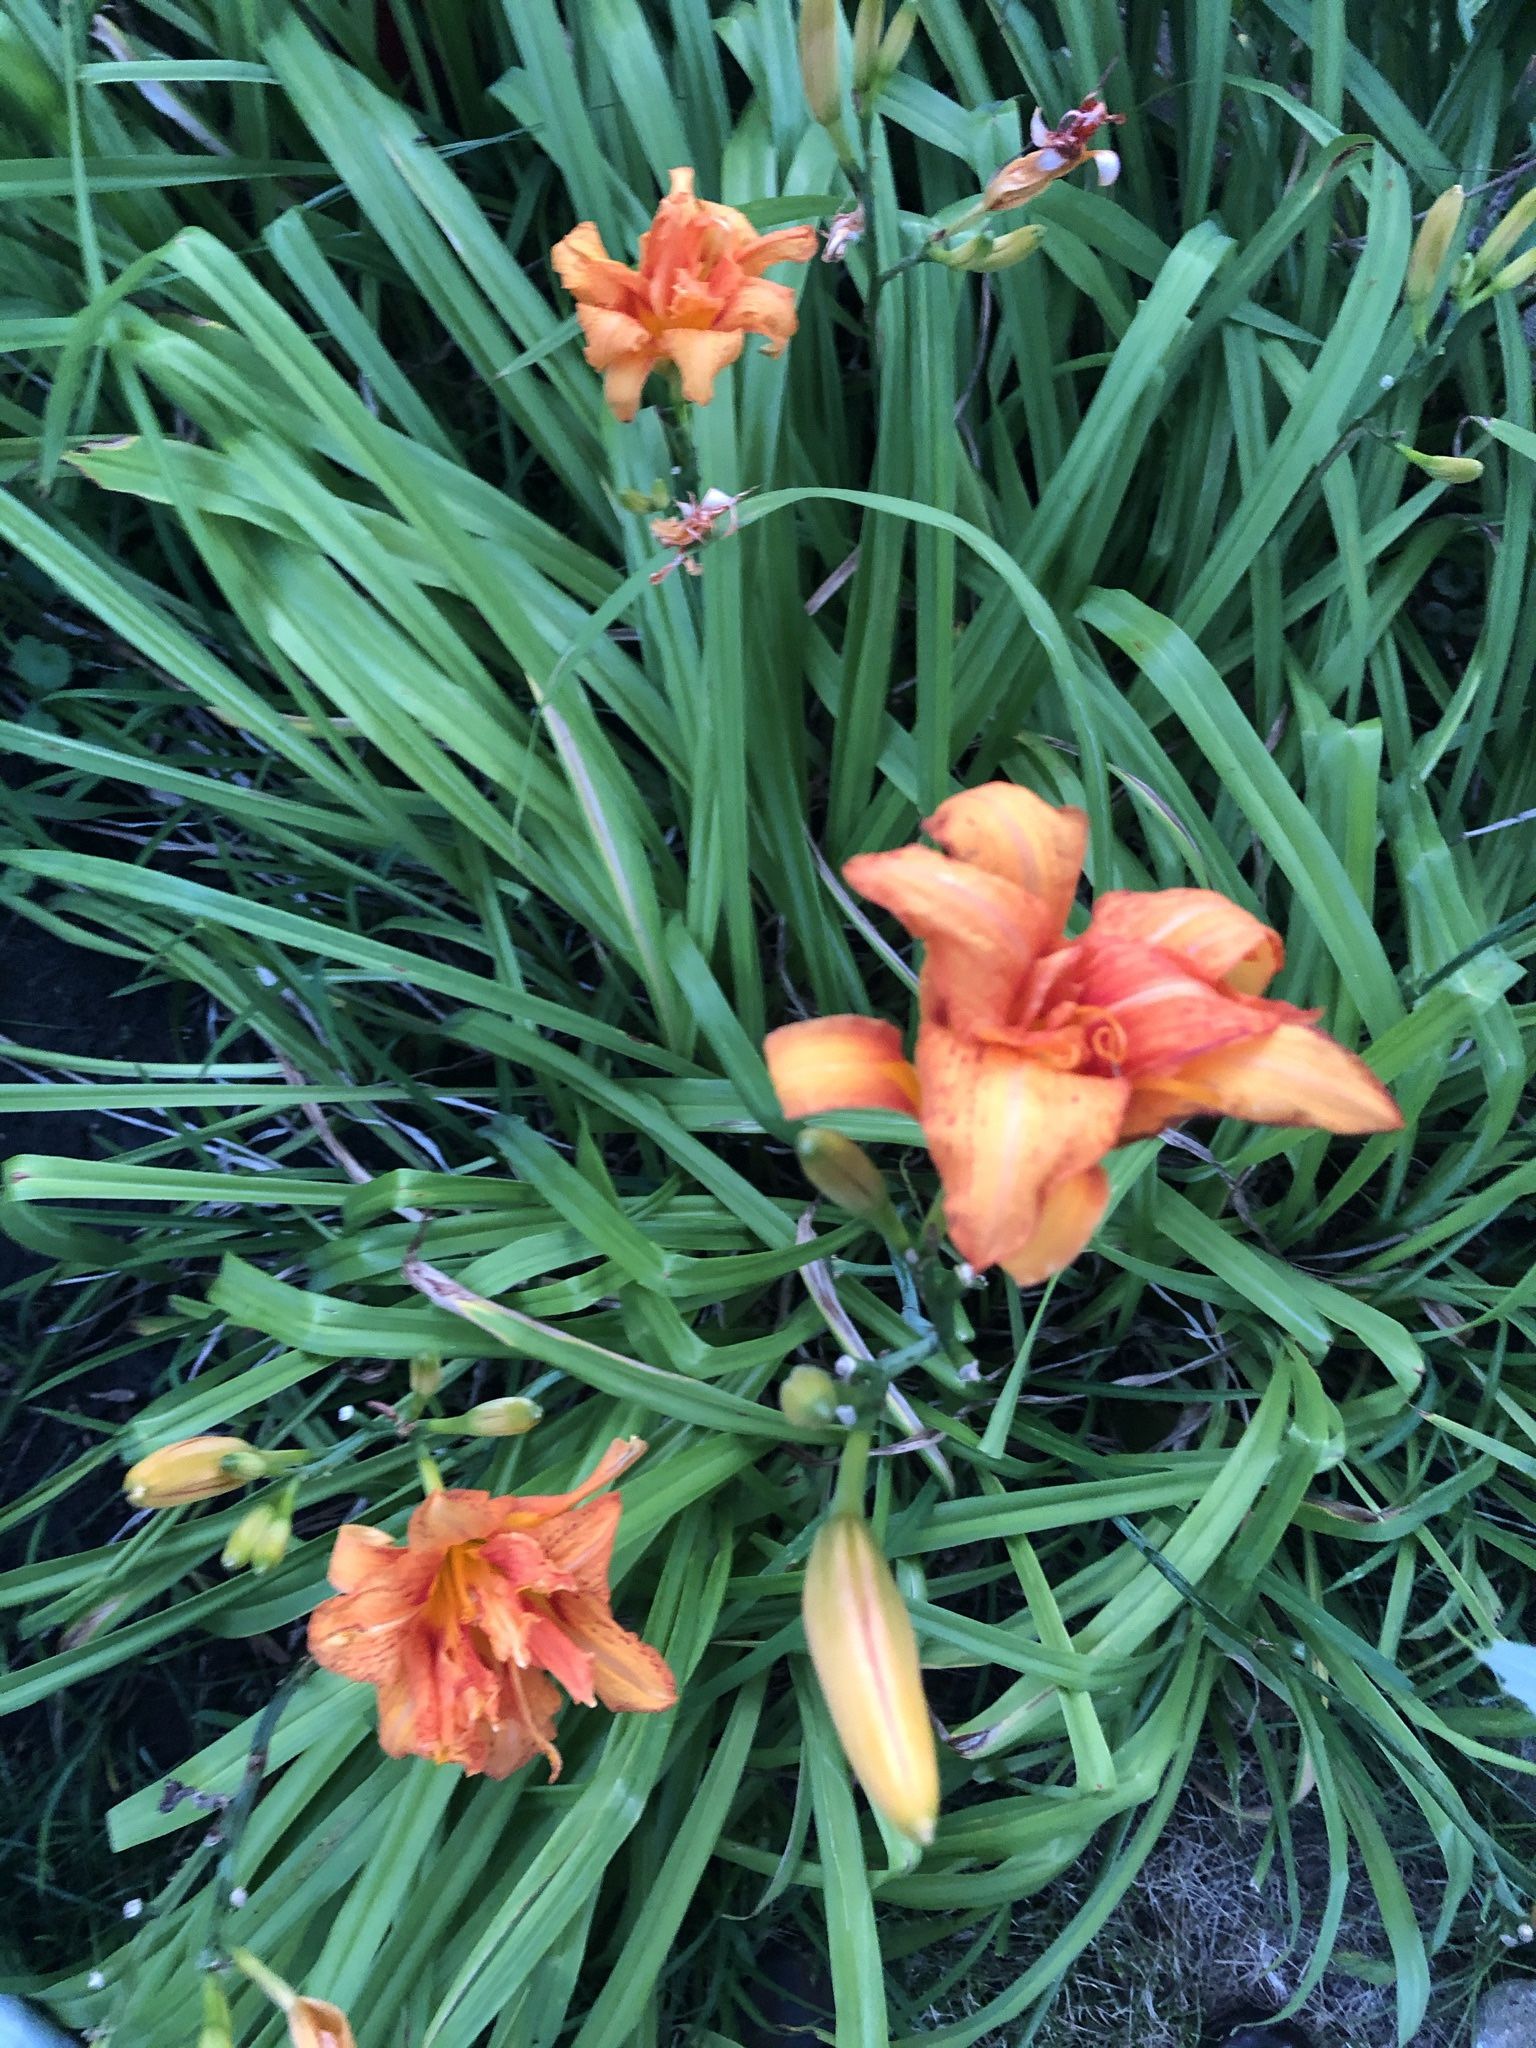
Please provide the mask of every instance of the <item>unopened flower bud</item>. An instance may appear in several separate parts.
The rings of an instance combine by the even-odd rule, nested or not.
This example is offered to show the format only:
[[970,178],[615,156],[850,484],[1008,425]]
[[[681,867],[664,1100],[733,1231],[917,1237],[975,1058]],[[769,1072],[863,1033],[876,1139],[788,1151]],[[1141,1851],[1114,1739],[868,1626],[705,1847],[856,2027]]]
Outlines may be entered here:
[[996,272],[1015,265],[1034,253],[1044,238],[1046,230],[1042,224],[1020,226],[996,238],[982,237],[992,245],[966,267],[982,273]]
[[323,2000],[302,1996],[244,1948],[231,1950],[231,1959],[241,1971],[278,2005],[286,2021],[291,2048],[356,2048],[355,2037],[345,2014],[335,2005]]
[[804,1581],[803,1618],[811,1658],[843,1750],[870,1803],[888,1824],[921,1845],[933,1840],[939,1803],[938,1754],[925,1698],[915,1633],[889,1567],[861,1516],[836,1512],[824,1522],[813,1543]]
[[861,94],[866,93],[873,80],[884,27],[886,0],[859,0],[853,30],[852,77],[854,92]]
[[1484,465],[1476,458],[1427,454],[1400,442],[1394,442],[1394,448],[1406,460],[1434,479],[1445,483],[1460,484],[1475,482],[1482,476]]
[[864,209],[861,205],[834,216],[827,232],[822,251],[822,261],[833,262],[844,260],[847,251],[859,241],[865,232],[866,220]]
[[202,1980],[202,2025],[197,2038],[196,2048],[234,2048],[229,2007],[221,1986],[211,1971],[205,1973]]
[[252,1477],[236,1462],[258,1454],[243,1439],[208,1434],[161,1447],[130,1467],[123,1479],[124,1493],[134,1506],[158,1509],[191,1503],[240,1489]]
[[1501,269],[1510,253],[1526,233],[1536,225],[1536,186],[1532,186],[1509,210],[1488,235],[1473,255],[1473,269],[1480,279],[1489,279]]
[[800,1133],[795,1147],[804,1175],[818,1191],[855,1216],[872,1220],[892,1214],[889,1194],[883,1176],[861,1146],[839,1133],[828,1129],[808,1129]]
[[884,85],[899,69],[914,34],[918,17],[917,0],[903,0],[882,40],[875,58],[872,83],[877,89]]
[[1536,272],[1536,249],[1527,251],[1496,272],[1489,281],[1487,289],[1490,295],[1513,290],[1526,283]]
[[480,1437],[510,1437],[530,1432],[542,1418],[543,1410],[537,1403],[524,1397],[511,1396],[494,1399],[475,1405],[451,1425],[469,1435]]
[[419,1482],[425,1496],[444,1489],[444,1482],[441,1470],[436,1461],[425,1449],[418,1446],[416,1457]]
[[297,1487],[291,1483],[280,1492],[275,1501],[259,1503],[251,1507],[232,1530],[221,1555],[221,1563],[226,1571],[248,1566],[254,1574],[260,1575],[276,1566],[286,1553],[292,1533],[292,1516]]
[[801,74],[807,103],[814,121],[830,130],[839,123],[842,103],[839,40],[842,24],[839,0],[802,0],[799,29],[799,50]]
[[437,1393],[442,1383],[443,1373],[442,1359],[439,1355],[424,1351],[414,1355],[409,1362],[409,1384],[412,1393],[423,1399],[429,1399]]
[[799,1365],[792,1369],[780,1385],[779,1394],[780,1407],[787,1419],[798,1427],[809,1429],[830,1427],[834,1424],[838,1407],[842,1397],[838,1381],[823,1369],[808,1365]]
[[1404,300],[1410,310],[1412,329],[1419,342],[1424,340],[1430,321],[1444,294],[1443,273],[1447,256],[1461,218],[1465,199],[1463,188],[1455,183],[1439,196],[1426,213],[1412,247],[1404,287]]

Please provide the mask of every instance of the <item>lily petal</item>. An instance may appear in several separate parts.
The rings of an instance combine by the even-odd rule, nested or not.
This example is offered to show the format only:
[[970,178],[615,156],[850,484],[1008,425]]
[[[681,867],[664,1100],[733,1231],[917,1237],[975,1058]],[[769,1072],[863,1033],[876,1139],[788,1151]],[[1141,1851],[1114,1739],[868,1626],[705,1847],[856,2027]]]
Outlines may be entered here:
[[676,363],[680,373],[683,397],[690,403],[705,404],[711,401],[715,377],[740,356],[745,339],[743,331],[704,330],[685,328],[669,328],[658,338],[661,349]]
[[766,269],[782,262],[807,262],[816,254],[818,237],[814,227],[804,225],[789,227],[754,237],[752,244],[738,248],[737,259],[743,271],[750,277],[757,277]]
[[930,1024],[919,1038],[917,1064],[924,1101],[923,1125],[943,1186],[948,1233],[964,1258],[979,1269],[1006,1262],[1031,1240],[1048,1196],[1060,1183],[1093,1167],[1119,1142],[1122,1118],[1131,1093],[1128,1081],[1051,1070],[1008,1048],[981,1044]]
[[592,1660],[592,1682],[598,1698],[611,1711],[663,1712],[677,1704],[676,1680],[660,1653],[616,1622],[603,1599],[597,1595],[559,1594],[551,1602],[556,1623]]
[[1047,908],[1046,924],[1049,935],[1058,937],[1064,929],[1082,869],[1088,835],[1088,819],[1081,809],[1053,806],[1029,790],[996,781],[948,798],[924,823],[924,828],[951,857],[981,868],[1039,898]]
[[1096,1165],[1060,1181],[1045,1197],[1029,1237],[999,1262],[1020,1287],[1036,1285],[1068,1266],[1082,1254],[1102,1218],[1109,1200],[1110,1186],[1106,1172]]
[[571,295],[595,307],[626,308],[641,288],[641,281],[635,272],[609,256],[595,223],[582,221],[551,250],[551,261],[562,284]]
[[851,886],[892,912],[926,947],[923,1012],[934,1024],[966,1032],[1012,1021],[1018,995],[1037,953],[1048,943],[1050,911],[1041,899],[983,868],[918,846],[907,846],[887,852],[853,857],[842,870]]
[[765,1038],[763,1051],[769,1074],[785,1116],[792,1120],[836,1109],[887,1109],[916,1116],[919,1097],[916,1072],[903,1053],[900,1034],[891,1023],[859,1015],[840,1015],[813,1019],[775,1029]]
[[1285,951],[1279,934],[1245,909],[1214,892],[1201,889],[1181,888],[1147,892],[1113,891],[1100,895],[1095,902],[1089,929],[1091,936],[1140,941],[1179,954],[1199,976],[1241,994],[1260,995],[1284,963]]
[[604,374],[604,400],[621,423],[631,422],[636,414],[647,378],[659,359],[654,349],[648,346],[645,350],[622,356],[609,363]]
[[625,356],[644,352],[651,346],[650,337],[640,322],[624,311],[581,303],[576,310],[585,340],[584,359],[595,369],[606,370]]
[[1071,949],[1082,962],[1073,987],[1078,1003],[1110,1012],[1124,1034],[1125,1046],[1119,1065],[1134,1081],[1180,1071],[1193,1059],[1243,1041],[1262,1039],[1283,1023],[1303,1024],[1309,1014],[1261,998],[1232,996],[1189,972],[1177,954],[1135,942],[1085,936]]
[[1400,1129],[1403,1121],[1399,1107],[1365,1062],[1317,1030],[1294,1024],[1284,1024],[1263,1038],[1204,1055],[1143,1087],[1138,1085],[1125,1121],[1125,1139],[1146,1135],[1191,1115],[1229,1115],[1260,1123],[1319,1128],[1339,1134],[1359,1134]]
[[554,1496],[516,1496],[510,1512],[503,1512],[496,1527],[509,1531],[521,1531],[564,1512],[617,1477],[647,1451],[647,1444],[636,1436],[612,1441],[591,1473],[568,1493]]

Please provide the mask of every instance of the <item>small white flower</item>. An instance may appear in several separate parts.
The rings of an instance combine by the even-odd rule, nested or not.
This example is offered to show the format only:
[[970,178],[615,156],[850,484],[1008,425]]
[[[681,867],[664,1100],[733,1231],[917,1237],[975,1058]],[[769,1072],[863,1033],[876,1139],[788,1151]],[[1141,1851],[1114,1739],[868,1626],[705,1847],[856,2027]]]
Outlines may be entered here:
[[236,1910],[243,1907],[247,1904],[249,1895],[247,1889],[241,1885],[232,1889],[229,1895],[229,1905]]
[[337,1410],[337,1421],[344,1424],[355,1420],[356,1410],[352,1404],[345,1404]]
[[1394,388],[1396,381],[1395,377],[1390,373],[1384,373],[1379,380],[1379,388],[1384,391]]
[[100,1969],[94,1969],[89,1972],[87,1979],[87,1988],[94,1991],[105,1987],[106,1979],[105,1975]]
[[834,1411],[837,1421],[845,1427],[852,1427],[858,1422],[858,1412],[856,1407],[851,1404],[841,1404]]
[[134,1897],[124,1903],[122,1910],[123,1917],[127,1920],[134,1920],[140,1917],[144,1910],[144,1901],[140,1898]]

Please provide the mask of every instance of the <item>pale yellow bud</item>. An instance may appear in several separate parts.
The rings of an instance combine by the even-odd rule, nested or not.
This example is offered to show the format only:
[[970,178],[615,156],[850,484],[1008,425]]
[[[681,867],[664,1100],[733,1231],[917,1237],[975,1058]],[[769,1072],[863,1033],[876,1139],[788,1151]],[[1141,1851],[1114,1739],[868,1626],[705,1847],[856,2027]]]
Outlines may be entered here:
[[1019,227],[991,240],[991,246],[966,267],[982,273],[996,272],[1015,265],[1034,253],[1046,235],[1045,226],[1036,224]]
[[1437,198],[1424,217],[1411,251],[1404,288],[1404,300],[1410,310],[1413,330],[1418,340],[1423,341],[1430,321],[1443,296],[1446,259],[1461,219],[1465,198],[1463,188],[1455,183]]
[[806,1177],[818,1191],[855,1216],[872,1220],[893,1214],[886,1184],[877,1167],[861,1146],[836,1131],[822,1129],[802,1130],[796,1142],[797,1155]]
[[822,127],[833,128],[840,120],[842,102],[839,40],[842,27],[841,9],[838,0],[802,0],[799,29],[799,55],[804,92],[812,116]]
[[831,1427],[837,1420],[837,1409],[845,1397],[838,1382],[824,1369],[808,1365],[798,1365],[786,1377],[779,1388],[779,1403],[786,1418],[798,1427],[809,1429]]
[[865,93],[873,81],[884,25],[886,0],[859,0],[853,31],[852,79],[855,93]]
[[861,1516],[836,1512],[824,1522],[815,1539],[805,1573],[802,1617],[811,1658],[843,1750],[870,1803],[888,1824],[921,1845],[929,1844],[935,1832],[939,1801],[938,1753],[925,1697],[915,1634],[889,1567]]
[[125,1493],[133,1506],[157,1509],[187,1504],[239,1489],[259,1474],[242,1469],[247,1458],[260,1455],[244,1440],[229,1436],[210,1435],[191,1438],[158,1449],[131,1466],[122,1479]]
[[508,1437],[530,1432],[542,1418],[543,1410],[537,1403],[524,1397],[513,1396],[493,1399],[473,1407],[451,1425],[464,1432],[477,1437]]
[[880,44],[874,64],[873,83],[877,88],[884,85],[899,69],[913,36],[918,20],[917,0],[903,0]]
[[1434,479],[1445,483],[1464,484],[1477,481],[1483,474],[1484,465],[1476,458],[1427,454],[1400,442],[1394,442],[1394,447],[1398,453],[1420,470]]

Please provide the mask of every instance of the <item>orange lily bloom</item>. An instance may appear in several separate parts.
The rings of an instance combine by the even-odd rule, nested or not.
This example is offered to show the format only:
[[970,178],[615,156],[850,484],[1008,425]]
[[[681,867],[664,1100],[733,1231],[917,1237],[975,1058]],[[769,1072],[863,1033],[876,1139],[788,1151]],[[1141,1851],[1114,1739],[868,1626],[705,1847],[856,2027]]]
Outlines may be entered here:
[[1365,1063],[1313,1027],[1317,1015],[1261,995],[1285,959],[1279,935],[1223,896],[1197,888],[1102,894],[1079,938],[1063,936],[1087,845],[1086,815],[996,782],[948,799],[924,825],[942,852],[918,845],[852,858],[843,871],[852,886],[896,915],[925,946],[915,1060],[907,1061],[895,1026],[863,1016],[824,1017],[771,1032],[764,1049],[783,1111],[795,1119],[841,1108],[900,1109],[919,1118],[943,1186],[950,1239],[977,1270],[1000,1264],[1020,1284],[1034,1284],[1072,1262],[1086,1246],[1109,1200],[1102,1160],[1112,1148],[1203,1114],[1357,1134],[1401,1127],[1399,1109]]
[[315,1609],[309,1624],[309,1651],[324,1668],[379,1689],[379,1742],[391,1756],[417,1754],[501,1779],[543,1752],[557,1777],[561,1762],[553,1741],[555,1715],[562,1702],[555,1678],[574,1701],[618,1711],[656,1712],[676,1705],[676,1682],[662,1656],[613,1620],[607,1576],[621,1508],[618,1494],[587,1500],[644,1452],[643,1441],[615,1440],[586,1481],[562,1496],[495,1497],[480,1490],[433,1491],[413,1512],[403,1547],[378,1528],[348,1524],[338,1530],[328,1575],[338,1594]]
[[595,224],[582,221],[552,249],[557,276],[576,301],[589,365],[605,374],[605,399],[619,421],[633,420],[647,376],[664,361],[676,364],[685,400],[708,404],[716,375],[740,356],[747,332],[766,336],[768,355],[780,354],[799,324],[790,287],[763,279],[762,273],[777,262],[807,262],[817,249],[816,230],[804,225],[760,235],[739,210],[695,196],[691,167],[671,170],[671,190],[658,206],[650,230],[640,238],[640,264],[636,271],[609,257]]

